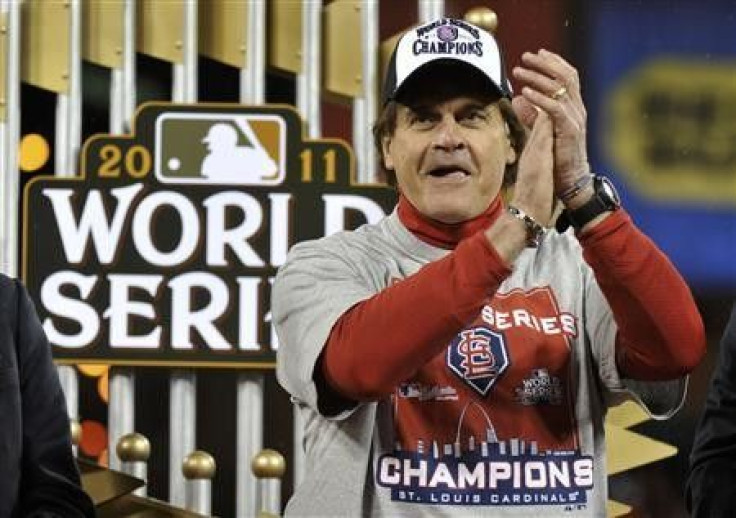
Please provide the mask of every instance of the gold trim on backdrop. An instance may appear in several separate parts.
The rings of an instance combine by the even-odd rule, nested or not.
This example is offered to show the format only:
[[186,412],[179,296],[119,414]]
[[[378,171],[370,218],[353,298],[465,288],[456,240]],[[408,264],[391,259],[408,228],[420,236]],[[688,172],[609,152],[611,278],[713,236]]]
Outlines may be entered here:
[[605,429],[607,446],[606,450],[607,456],[607,472],[609,477],[616,474],[676,455],[678,451],[676,447],[629,430],[612,425],[606,424]]
[[68,93],[69,80],[70,27],[71,23],[69,3],[62,0],[38,0],[31,2],[27,1],[22,3],[21,24],[21,72],[22,80],[33,85],[62,94]]
[[301,50],[302,28],[302,12],[303,8],[301,3],[288,0],[276,0],[270,4],[270,11],[268,32],[269,36],[268,47],[268,65],[285,71],[297,74],[302,72],[302,54]]
[[606,504],[606,516],[609,518],[614,518],[627,516],[632,511],[632,507],[616,501],[612,500],[608,500]]
[[83,30],[82,55],[84,59],[105,67],[118,69],[122,67],[123,47],[123,37],[124,4],[123,0],[107,0],[105,1],[83,2],[82,7]]
[[[632,400],[628,400],[608,410],[604,425],[607,446],[606,451],[608,477],[675,455],[678,450],[674,446],[656,440],[628,429],[641,423],[647,421],[651,418],[640,405]],[[631,507],[623,503],[608,499],[607,504],[607,514],[610,518],[625,516],[631,511]]]
[[7,87],[8,76],[6,67],[8,62],[7,56],[8,48],[8,17],[7,13],[1,13],[0,16],[0,121],[4,122],[6,121]]
[[606,424],[616,426],[622,428],[629,428],[636,425],[651,419],[650,417],[643,409],[640,405],[633,401],[625,401],[625,402],[609,409],[606,418]]
[[259,361],[255,360],[249,361],[200,361],[164,360],[123,360],[104,358],[81,358],[77,359],[63,358],[64,359],[54,358],[55,365],[64,365],[75,366],[79,364],[85,364],[89,365],[98,364],[103,364],[109,366],[142,367],[196,368],[232,369],[236,368],[241,369],[270,371],[275,369],[276,365],[275,361]]
[[183,63],[184,33],[184,0],[140,0],[137,4],[137,13],[138,24],[137,45],[139,52],[167,61],[179,64]]
[[324,39],[324,88],[331,93],[353,98],[361,96],[363,92],[362,64],[363,56],[361,45],[362,37],[361,16],[360,5],[352,0],[336,0],[325,7],[323,41]]
[[199,49],[202,54],[218,61],[237,68],[245,68],[246,44],[247,10],[246,2],[230,0],[201,2],[199,6]]

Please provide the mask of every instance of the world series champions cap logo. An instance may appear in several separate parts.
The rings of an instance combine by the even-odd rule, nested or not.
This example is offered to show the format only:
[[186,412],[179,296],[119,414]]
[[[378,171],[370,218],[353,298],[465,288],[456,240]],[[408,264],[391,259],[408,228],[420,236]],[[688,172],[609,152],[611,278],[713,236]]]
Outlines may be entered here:
[[269,186],[280,185],[286,176],[286,131],[281,119],[273,116],[224,113],[184,113],[163,114],[156,120],[155,131],[156,145],[155,174],[162,183],[185,184],[203,184]]
[[426,65],[439,60],[452,61],[470,66],[484,75],[488,80],[491,87],[504,97],[511,98],[512,89],[506,75],[503,56],[497,42],[490,33],[463,20],[448,18],[441,18],[405,33],[398,41],[388,65],[382,95],[384,105],[391,100],[396,100],[407,80]]

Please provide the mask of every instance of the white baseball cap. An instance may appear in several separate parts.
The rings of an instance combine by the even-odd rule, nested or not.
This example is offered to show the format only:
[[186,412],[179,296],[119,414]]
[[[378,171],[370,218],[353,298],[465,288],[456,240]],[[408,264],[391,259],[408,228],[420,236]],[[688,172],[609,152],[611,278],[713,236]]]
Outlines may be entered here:
[[512,89],[505,72],[503,56],[498,44],[491,34],[480,28],[462,20],[447,18],[441,18],[406,32],[399,40],[390,60],[384,83],[383,96],[383,104],[395,99],[402,87],[417,71],[430,63],[448,60],[467,64],[481,72],[490,82],[493,88],[503,97],[512,98]]

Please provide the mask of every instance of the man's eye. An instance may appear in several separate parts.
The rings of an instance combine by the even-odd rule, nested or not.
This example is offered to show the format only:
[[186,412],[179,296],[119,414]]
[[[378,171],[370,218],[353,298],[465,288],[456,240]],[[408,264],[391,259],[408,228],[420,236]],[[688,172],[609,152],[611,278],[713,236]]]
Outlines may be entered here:
[[411,119],[412,124],[431,124],[434,120],[433,116],[429,114],[414,114]]
[[464,118],[469,121],[474,122],[478,122],[486,120],[486,115],[484,111],[480,110],[474,110],[467,113]]

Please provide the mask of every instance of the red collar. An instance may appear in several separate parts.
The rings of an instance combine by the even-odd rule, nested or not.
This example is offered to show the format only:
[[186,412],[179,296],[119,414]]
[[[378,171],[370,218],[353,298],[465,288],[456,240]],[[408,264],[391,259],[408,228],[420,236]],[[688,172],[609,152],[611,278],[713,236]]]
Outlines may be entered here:
[[447,224],[433,220],[418,211],[405,196],[400,195],[397,210],[400,221],[419,239],[434,246],[447,249],[452,249],[462,240],[487,227],[498,218],[502,210],[501,195],[497,196],[484,212],[472,219],[456,224]]

